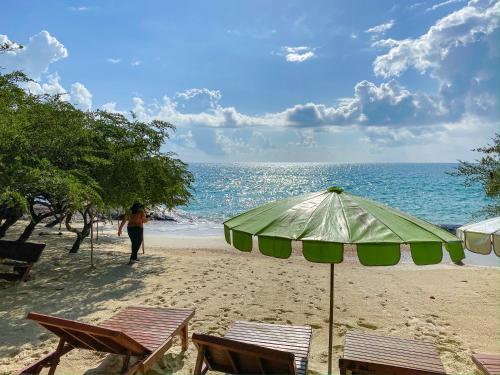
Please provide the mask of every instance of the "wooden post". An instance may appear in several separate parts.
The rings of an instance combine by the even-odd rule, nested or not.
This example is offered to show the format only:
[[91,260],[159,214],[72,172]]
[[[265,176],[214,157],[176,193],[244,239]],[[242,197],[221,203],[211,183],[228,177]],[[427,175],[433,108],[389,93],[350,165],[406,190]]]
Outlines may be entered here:
[[331,375],[332,373],[332,357],[333,335],[333,321],[334,299],[334,262],[330,266],[330,301],[329,324],[329,333],[328,356],[328,374]]
[[91,215],[91,227],[90,231],[91,239],[90,237],[91,249],[91,265],[92,269],[94,267],[93,254],[94,247],[93,240],[93,228],[94,218],[92,214]]

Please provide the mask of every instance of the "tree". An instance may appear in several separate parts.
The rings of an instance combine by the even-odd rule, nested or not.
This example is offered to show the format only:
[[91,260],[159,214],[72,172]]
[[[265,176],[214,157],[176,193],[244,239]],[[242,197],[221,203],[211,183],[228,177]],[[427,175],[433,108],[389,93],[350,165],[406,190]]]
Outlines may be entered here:
[[[22,89],[19,85],[29,82],[29,78],[19,71],[4,75],[0,75],[0,135],[0,182],[0,238],[3,237],[8,229],[27,212],[27,204],[26,200],[16,187],[12,180],[12,173],[18,165],[18,159],[9,154],[10,150],[7,145],[20,141],[18,130],[18,126],[22,121],[26,113],[25,109],[29,106],[33,98]],[[6,50],[5,46],[1,47]]]
[[93,150],[92,134],[86,126],[87,115],[70,104],[62,100],[60,96],[43,95],[37,96],[28,94],[18,86],[28,79],[22,74],[13,74],[4,80],[3,90],[0,84],[0,95],[6,98],[0,111],[6,115],[0,121],[0,128],[7,136],[0,139],[0,175],[5,181],[5,185],[19,192],[26,199],[31,219],[18,240],[26,242],[39,222],[48,217],[65,215],[68,209],[75,206],[74,202],[80,200],[79,196],[86,194],[89,188],[99,189],[90,172],[99,161],[98,150]]
[[96,124],[95,132],[100,134],[99,138],[109,140],[109,146],[112,157],[109,163],[103,164],[95,174],[96,178],[103,189],[102,195],[105,206],[111,209],[123,209],[130,206],[134,201],[140,201],[147,206],[165,205],[169,208],[181,205],[187,204],[191,195],[189,191],[192,185],[193,177],[186,165],[173,154],[161,151],[162,147],[168,139],[171,131],[175,131],[175,127],[170,123],[156,120],[149,123],[141,122],[134,119],[130,120],[122,115],[99,111],[95,112]]
[[496,133],[493,139],[493,144],[473,150],[484,154],[480,159],[473,162],[460,161],[460,164],[455,171],[451,173],[452,175],[465,177],[464,183],[467,187],[478,183],[483,186],[486,196],[492,199],[492,203],[486,206],[483,211],[488,215],[495,216],[500,215],[500,133]]
[[[138,200],[151,207],[163,204],[169,208],[188,203],[193,177],[186,165],[173,154],[161,150],[174,126],[167,122],[154,120],[149,122],[138,121],[133,114],[129,117],[102,111],[81,111],[57,95],[31,95],[21,88],[29,79],[21,73],[13,73],[9,75],[0,75],[0,133],[5,136],[0,137],[0,194],[7,191],[16,193],[24,199],[31,219],[18,240],[26,241],[43,218],[55,217],[59,222],[64,216],[66,229],[75,233],[77,237],[70,252],[77,252],[82,242],[88,235],[95,215],[115,210],[122,210]],[[75,225],[74,220],[78,214],[82,216],[83,226]],[[19,215],[13,211],[9,224],[18,219]],[[5,205],[6,209],[14,210],[13,205]]]

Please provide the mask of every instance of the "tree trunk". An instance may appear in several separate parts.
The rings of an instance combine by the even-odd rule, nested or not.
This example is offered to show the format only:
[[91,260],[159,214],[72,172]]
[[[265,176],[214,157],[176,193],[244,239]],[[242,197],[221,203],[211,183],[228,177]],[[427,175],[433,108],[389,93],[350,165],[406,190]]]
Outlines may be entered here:
[[5,236],[6,232],[18,219],[10,218],[6,219],[5,220],[0,227],[0,238],[2,238]]
[[84,238],[78,232],[76,239],[71,248],[69,252],[71,254],[77,253]]
[[4,207],[6,206],[0,208],[0,224],[4,220],[0,227],[0,238],[4,237],[7,230],[21,218],[23,214],[21,207],[17,206],[11,207]]
[[29,202],[29,208],[31,216],[31,221],[20,236],[17,241],[22,242],[23,242],[27,241],[32,234],[37,224],[41,222],[42,220],[55,214],[53,211],[44,213],[42,214],[36,214],[34,207],[35,203],[33,199],[32,201]]
[[50,222],[45,225],[46,228],[51,228],[57,225],[58,224],[62,223],[62,222],[64,219],[64,215],[62,215],[59,217],[57,216],[56,215],[54,220]]
[[40,220],[42,220],[35,216],[26,227],[23,232],[20,236],[17,241],[19,242],[23,242],[27,241],[33,232],[36,226],[40,221]]
[[92,223],[91,214],[91,210],[92,206],[90,205],[85,208],[84,212],[80,212],[84,220],[84,224],[82,230],[78,230],[78,229],[71,226],[71,220],[74,213],[69,213],[66,217],[65,224],[68,231],[75,233],[77,237],[72,247],[68,253],[77,253],[79,250],[81,244],[86,237],[90,234],[90,230]]

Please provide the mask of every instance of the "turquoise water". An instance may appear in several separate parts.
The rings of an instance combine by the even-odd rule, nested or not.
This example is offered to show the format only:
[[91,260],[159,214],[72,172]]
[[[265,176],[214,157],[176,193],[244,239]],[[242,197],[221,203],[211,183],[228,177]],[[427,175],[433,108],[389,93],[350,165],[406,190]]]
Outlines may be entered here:
[[461,178],[450,176],[447,172],[453,171],[457,164],[412,164],[404,163],[382,164],[322,164],[300,163],[257,163],[209,164],[193,163],[189,166],[195,177],[193,198],[189,206],[180,208],[173,213],[178,223],[157,223],[152,230],[173,231],[183,234],[220,234],[221,224],[225,219],[269,201],[309,192],[320,191],[332,186],[339,186],[350,193],[367,197],[387,204],[402,211],[437,224],[463,224],[482,217],[479,212],[488,202],[480,186],[464,187]]
[[[368,197],[433,223],[459,225],[483,218],[480,211],[488,203],[481,186],[464,187],[462,178],[450,176],[447,172],[453,171],[457,164],[314,164],[307,163],[208,164],[193,163],[189,166],[196,179],[191,203],[172,212],[175,222],[153,222],[146,227],[146,232],[166,232],[173,235],[192,236],[223,236],[222,223],[225,219],[269,201],[309,192],[320,191],[332,186],[340,186],[349,193]],[[500,267],[500,260],[493,253],[487,256],[479,255],[466,251],[466,263]],[[445,264],[450,262],[445,251]]]

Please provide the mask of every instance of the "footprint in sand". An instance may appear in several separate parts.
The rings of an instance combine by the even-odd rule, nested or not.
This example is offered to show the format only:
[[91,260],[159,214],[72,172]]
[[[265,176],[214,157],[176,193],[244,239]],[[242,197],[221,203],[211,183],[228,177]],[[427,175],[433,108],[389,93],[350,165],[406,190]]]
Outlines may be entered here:
[[375,325],[370,323],[365,322],[361,320],[358,320],[357,323],[358,326],[361,327],[373,330],[375,330],[379,327]]

